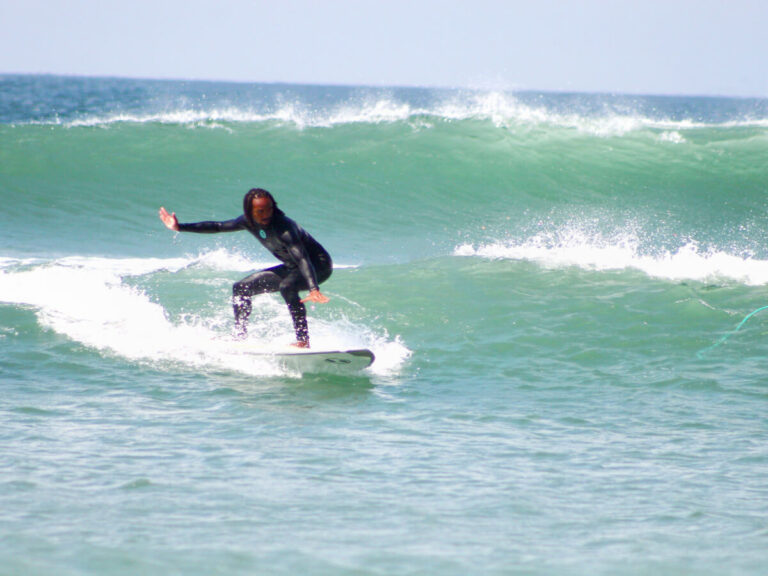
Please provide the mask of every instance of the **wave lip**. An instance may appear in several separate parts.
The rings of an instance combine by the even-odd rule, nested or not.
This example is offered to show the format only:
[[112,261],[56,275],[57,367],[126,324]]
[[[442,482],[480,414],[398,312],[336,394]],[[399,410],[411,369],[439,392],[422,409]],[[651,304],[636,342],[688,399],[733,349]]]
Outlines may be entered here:
[[609,113],[598,115],[552,111],[546,107],[526,104],[509,95],[488,94],[468,100],[447,101],[428,107],[419,107],[387,97],[370,101],[345,103],[330,109],[313,109],[298,102],[284,105],[276,109],[261,112],[245,107],[235,107],[204,109],[182,107],[159,112],[120,112],[97,114],[66,120],[56,118],[52,120],[30,121],[29,124],[66,126],[70,128],[107,126],[119,124],[158,124],[205,127],[220,127],[224,124],[259,124],[275,122],[294,126],[298,129],[323,128],[356,124],[374,125],[427,119],[433,122],[489,121],[498,128],[515,128],[549,127],[566,129],[600,137],[619,136],[643,130],[649,130],[662,133],[661,139],[678,143],[684,141],[681,132],[711,128],[768,128],[768,119],[744,120],[721,123],[653,118],[637,113]]
[[585,235],[571,233],[568,237],[554,240],[548,235],[538,235],[521,242],[494,242],[479,245],[465,244],[457,246],[452,255],[463,257],[477,257],[495,260],[520,260],[533,262],[550,268],[576,267],[588,270],[605,271],[637,270],[651,277],[674,281],[694,280],[699,281],[722,279],[738,282],[751,286],[768,285],[768,260],[761,260],[748,256],[739,256],[713,249],[702,251],[696,242],[690,241],[673,251],[665,250],[654,255],[642,253],[638,248],[639,244],[637,237],[629,236],[610,241],[591,238]]
[[[682,142],[677,133],[705,128],[768,128],[768,103],[762,100],[747,102],[731,99],[713,103],[705,99],[613,96],[594,94],[557,94],[477,90],[360,88],[247,85],[235,88],[216,84],[191,87],[182,84],[156,85],[125,80],[112,85],[90,86],[87,101],[73,80],[66,100],[44,101],[33,109],[18,103],[5,112],[0,106],[0,122],[87,127],[145,123],[211,127],[236,124],[284,123],[298,128],[331,127],[353,124],[414,123],[454,122],[472,120],[489,121],[498,128],[556,127],[599,136],[619,136],[641,130],[668,133],[664,141]],[[19,98],[26,102],[29,95],[23,91]]]

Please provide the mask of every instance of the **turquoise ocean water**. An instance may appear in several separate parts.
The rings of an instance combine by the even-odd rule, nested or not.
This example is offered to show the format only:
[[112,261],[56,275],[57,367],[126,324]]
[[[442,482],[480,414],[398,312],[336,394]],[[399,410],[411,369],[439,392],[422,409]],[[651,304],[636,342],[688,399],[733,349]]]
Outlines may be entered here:
[[[0,574],[449,574],[764,574],[768,556],[768,310],[733,331],[746,315],[768,303],[768,100],[230,84],[18,76],[0,77]],[[186,222],[238,216],[245,191],[256,186],[272,190],[283,209],[329,249],[338,268],[322,289],[332,300],[309,310],[314,348],[366,346],[378,355],[373,367],[353,377],[296,374],[229,349],[231,282],[274,262],[249,234],[174,235],[156,217],[162,204]],[[255,301],[251,340],[255,347],[290,341],[293,334],[280,297],[262,296]]]

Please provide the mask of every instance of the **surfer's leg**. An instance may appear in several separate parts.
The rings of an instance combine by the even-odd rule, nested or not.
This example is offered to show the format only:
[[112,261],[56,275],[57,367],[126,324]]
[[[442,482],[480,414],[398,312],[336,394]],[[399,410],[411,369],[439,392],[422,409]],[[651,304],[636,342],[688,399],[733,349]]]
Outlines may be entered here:
[[[298,270],[292,270],[285,276],[280,284],[280,291],[287,305],[293,321],[298,346],[309,348],[309,338],[306,306],[300,301],[299,290],[308,290],[309,288],[305,280]],[[330,277],[332,270],[332,264],[329,258],[323,258],[314,262],[318,283],[322,283]]]
[[282,266],[257,272],[233,284],[233,295],[232,299],[235,324],[235,335],[240,338],[244,338],[247,334],[247,322],[252,310],[251,296],[257,294],[276,292],[280,290]]
[[302,277],[298,270],[294,270],[285,277],[280,283],[279,288],[280,292],[288,307],[293,323],[298,345],[302,347],[309,347],[309,341],[308,326],[305,306],[301,301],[299,295],[299,290],[307,290],[306,283]]
[[309,348],[309,339],[307,318],[305,305],[299,301],[299,302],[293,304],[289,304],[288,308],[291,315],[298,345],[301,347]]

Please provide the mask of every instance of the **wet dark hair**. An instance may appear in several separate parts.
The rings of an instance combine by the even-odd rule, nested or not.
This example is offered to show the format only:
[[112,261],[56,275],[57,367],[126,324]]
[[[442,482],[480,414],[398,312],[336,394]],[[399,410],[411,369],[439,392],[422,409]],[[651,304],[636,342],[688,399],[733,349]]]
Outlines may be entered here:
[[246,193],[243,202],[243,209],[246,220],[253,225],[252,214],[252,204],[254,199],[259,198],[269,198],[273,206],[274,214],[280,216],[284,216],[284,213],[278,208],[277,203],[271,193],[264,189],[260,188],[253,188]]

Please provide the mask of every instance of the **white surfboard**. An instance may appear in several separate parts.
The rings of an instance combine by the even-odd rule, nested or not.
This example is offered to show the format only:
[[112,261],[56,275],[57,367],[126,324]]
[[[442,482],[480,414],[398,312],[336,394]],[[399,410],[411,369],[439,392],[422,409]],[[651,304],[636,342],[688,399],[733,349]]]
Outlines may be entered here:
[[274,360],[287,369],[304,373],[325,373],[352,374],[368,367],[374,362],[375,356],[370,349],[330,350],[303,349],[288,347],[284,347],[265,349],[246,342],[234,342],[230,344],[230,349],[235,350],[238,354]]
[[289,369],[298,371],[302,373],[326,373],[351,374],[363,370],[372,364],[375,359],[373,352],[367,349],[353,349],[355,350],[323,351],[306,350],[302,351],[277,353],[273,355],[277,361]]

